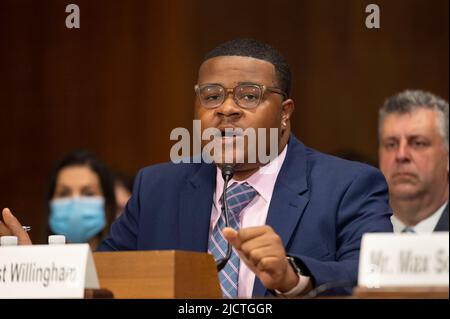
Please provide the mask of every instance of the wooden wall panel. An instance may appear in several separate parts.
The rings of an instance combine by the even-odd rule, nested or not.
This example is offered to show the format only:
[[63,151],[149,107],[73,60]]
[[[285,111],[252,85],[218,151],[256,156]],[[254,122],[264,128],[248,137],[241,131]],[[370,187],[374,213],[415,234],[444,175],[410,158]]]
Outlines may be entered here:
[[[207,1],[167,0],[163,1],[59,0],[0,0],[0,147],[0,207],[10,206],[24,222],[33,226],[32,237],[37,241],[43,220],[43,194],[47,176],[54,161],[64,153],[75,148],[88,148],[98,153],[112,169],[134,174],[141,167],[169,159],[170,131],[177,126],[191,128],[193,112],[193,89],[199,64],[204,54],[219,43],[235,37],[254,37],[272,44],[286,56],[294,74],[292,94],[297,104],[292,129],[306,144],[325,152],[348,150],[357,151],[372,161],[376,162],[376,111],[386,97],[406,88],[420,88],[430,90],[448,99],[448,0],[384,0],[370,1],[381,7],[381,30],[367,30],[364,24],[368,1],[296,0]],[[79,4],[81,11],[81,27],[78,31],[65,29],[65,6],[69,3]]]

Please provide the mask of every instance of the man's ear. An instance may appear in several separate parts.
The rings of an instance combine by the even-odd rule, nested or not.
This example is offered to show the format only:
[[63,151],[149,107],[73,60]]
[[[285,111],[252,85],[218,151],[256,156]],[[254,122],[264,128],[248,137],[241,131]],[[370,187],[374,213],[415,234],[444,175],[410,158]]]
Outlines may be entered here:
[[282,128],[286,128],[287,127],[290,120],[292,114],[295,108],[294,103],[294,102],[292,99],[288,99],[282,102],[282,109],[281,126]]

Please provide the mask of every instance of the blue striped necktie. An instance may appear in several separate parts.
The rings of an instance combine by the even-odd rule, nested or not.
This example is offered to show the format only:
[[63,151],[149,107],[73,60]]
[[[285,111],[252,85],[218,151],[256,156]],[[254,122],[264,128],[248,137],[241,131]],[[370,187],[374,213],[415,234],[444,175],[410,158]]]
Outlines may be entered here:
[[[238,231],[240,227],[240,216],[241,212],[253,199],[258,194],[251,186],[246,183],[241,184],[235,183],[227,188],[227,200],[229,212],[229,227],[230,227]],[[232,254],[230,259],[225,266],[219,273],[219,279],[223,296],[229,298],[235,298],[238,294],[238,284],[240,261],[238,255],[233,248]],[[223,238],[222,230],[225,226],[225,219],[222,208],[222,213],[212,232],[209,242],[208,250],[214,257],[216,261],[225,257],[227,248],[227,241]]]
[[402,231],[402,233],[416,233],[416,231],[411,227],[405,227]]

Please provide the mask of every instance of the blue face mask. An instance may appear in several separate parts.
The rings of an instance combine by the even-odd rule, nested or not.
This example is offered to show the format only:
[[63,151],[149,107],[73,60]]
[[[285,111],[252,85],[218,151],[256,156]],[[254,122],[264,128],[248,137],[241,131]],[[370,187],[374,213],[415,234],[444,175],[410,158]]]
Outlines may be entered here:
[[101,231],[102,231],[106,224],[104,205],[104,197],[88,197],[83,197],[67,198],[59,199],[55,199],[50,202],[50,218],[49,222],[50,228],[53,233],[66,236],[67,241],[73,243],[86,243]]

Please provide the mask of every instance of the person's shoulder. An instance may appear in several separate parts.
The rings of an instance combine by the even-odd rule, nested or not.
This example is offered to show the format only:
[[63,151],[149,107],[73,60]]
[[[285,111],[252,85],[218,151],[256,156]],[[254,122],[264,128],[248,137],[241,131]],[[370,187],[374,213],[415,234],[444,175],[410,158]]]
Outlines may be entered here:
[[383,205],[387,202],[388,188],[385,178],[381,171],[375,167],[365,163],[344,159],[308,148],[306,151],[308,160],[307,170],[308,184],[311,188],[317,189],[329,191],[338,196],[343,196],[343,194],[360,194],[377,193],[382,197]]
[[378,175],[382,173],[377,168],[368,164],[356,161],[347,160],[333,155],[323,153],[314,149],[307,147],[305,147],[309,170],[318,170],[326,172],[330,174],[341,176],[348,176],[369,175],[373,174]]
[[176,179],[185,178],[191,176],[200,169],[201,165],[206,165],[199,163],[181,163],[165,162],[151,165],[143,168],[139,171],[138,175],[145,179],[150,177],[151,178],[155,178],[162,177],[166,179],[170,179],[172,178]]

